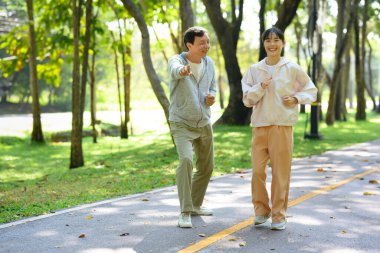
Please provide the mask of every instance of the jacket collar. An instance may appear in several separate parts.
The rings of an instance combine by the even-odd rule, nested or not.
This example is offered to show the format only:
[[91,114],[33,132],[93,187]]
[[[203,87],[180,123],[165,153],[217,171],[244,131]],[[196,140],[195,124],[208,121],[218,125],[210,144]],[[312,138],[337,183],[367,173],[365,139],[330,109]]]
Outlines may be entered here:
[[[277,67],[280,67],[290,62],[284,57],[281,57],[279,63],[278,62]],[[266,57],[258,63],[258,66],[261,68],[266,70],[267,68],[267,63],[266,65],[265,61],[267,57]]]

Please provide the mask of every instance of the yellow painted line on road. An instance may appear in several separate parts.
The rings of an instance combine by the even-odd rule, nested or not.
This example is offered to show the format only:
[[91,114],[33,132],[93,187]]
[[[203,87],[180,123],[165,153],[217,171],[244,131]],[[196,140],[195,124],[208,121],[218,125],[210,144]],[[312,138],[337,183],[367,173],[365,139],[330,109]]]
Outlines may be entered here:
[[[180,253],[187,253],[196,252],[207,247],[212,244],[226,237],[227,236],[232,234],[253,224],[254,217],[245,220],[235,225],[217,233],[198,242],[177,252]],[[363,172],[355,175],[349,178],[330,185],[326,186],[302,196],[289,202],[288,207],[291,207],[316,196],[327,192],[335,189],[341,186],[349,183],[355,180],[363,177],[370,174],[380,171],[380,167],[374,169]]]

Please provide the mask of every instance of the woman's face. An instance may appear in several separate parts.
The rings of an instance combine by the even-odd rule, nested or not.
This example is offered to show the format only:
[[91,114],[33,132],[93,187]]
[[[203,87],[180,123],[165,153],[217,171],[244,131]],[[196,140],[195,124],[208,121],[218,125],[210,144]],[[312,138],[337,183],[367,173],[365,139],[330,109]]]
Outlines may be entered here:
[[284,42],[274,33],[270,33],[268,37],[264,40],[264,47],[268,57],[280,57],[281,55],[282,50],[284,46]]

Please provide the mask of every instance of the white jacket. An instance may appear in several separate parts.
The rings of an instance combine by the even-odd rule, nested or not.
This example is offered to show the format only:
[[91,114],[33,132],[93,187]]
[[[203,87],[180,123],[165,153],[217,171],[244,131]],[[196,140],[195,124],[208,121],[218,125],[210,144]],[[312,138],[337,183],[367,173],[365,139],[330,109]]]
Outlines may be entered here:
[[261,83],[267,78],[271,76],[265,64],[265,59],[256,64],[251,65],[247,72],[244,76],[242,80],[243,102],[246,107],[253,107],[251,122],[253,127],[258,127],[275,125],[286,126],[294,126],[298,118],[298,105],[287,107],[283,104],[282,100],[284,96],[292,96],[297,98],[299,104],[309,104],[316,101],[317,93],[317,89],[307,74],[302,69],[299,65],[288,61],[285,58],[281,57],[280,61],[273,73],[271,84],[265,89],[261,88]]

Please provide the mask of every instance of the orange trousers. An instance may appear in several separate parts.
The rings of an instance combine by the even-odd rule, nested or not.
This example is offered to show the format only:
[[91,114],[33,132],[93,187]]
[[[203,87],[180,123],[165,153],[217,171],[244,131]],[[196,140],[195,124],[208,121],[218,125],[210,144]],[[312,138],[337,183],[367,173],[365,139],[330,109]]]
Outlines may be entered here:
[[[288,201],[293,144],[293,126],[275,126],[259,127],[253,128],[252,149],[252,156],[251,154],[253,170],[251,184],[252,196],[252,200],[254,207],[255,215],[267,215],[271,213],[273,223],[284,221],[286,218],[286,213]],[[270,160],[271,169],[272,171],[271,194],[271,206],[270,208],[268,193],[266,187],[266,170],[268,160]]]

